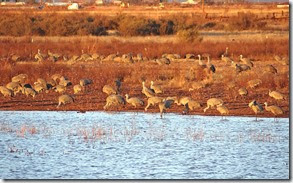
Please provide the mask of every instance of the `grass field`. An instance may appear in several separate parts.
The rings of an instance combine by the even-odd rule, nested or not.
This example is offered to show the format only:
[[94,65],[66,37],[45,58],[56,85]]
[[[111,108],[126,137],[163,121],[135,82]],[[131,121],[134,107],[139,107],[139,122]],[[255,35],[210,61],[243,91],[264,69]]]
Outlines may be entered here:
[[[246,12],[255,13],[259,18],[263,17],[268,26],[275,29],[264,30],[251,28],[243,31],[212,30],[214,29],[202,30],[198,29],[197,40],[190,42],[186,41],[176,34],[151,36],[91,36],[87,35],[65,36],[42,36],[30,35],[17,37],[2,35],[0,39],[1,76],[0,85],[6,85],[13,76],[22,73],[28,74],[29,78],[27,82],[32,84],[39,78],[49,79],[53,74],[59,73],[69,78],[73,84],[77,84],[81,78],[89,78],[93,80],[93,84],[82,94],[74,95],[75,103],[59,108],[63,110],[103,110],[107,95],[101,91],[105,84],[113,84],[114,80],[118,78],[122,79],[122,87],[121,94],[140,97],[147,103],[147,99],[141,92],[141,82],[146,81],[148,87],[151,80],[162,85],[165,92],[159,96],[165,97],[170,96],[189,96],[203,104],[203,108],[192,110],[190,114],[202,114],[208,98],[217,97],[223,99],[230,111],[229,115],[254,115],[253,111],[248,107],[248,103],[255,99],[261,103],[267,102],[271,105],[278,105],[285,111],[283,117],[289,117],[289,66],[281,64],[274,60],[274,55],[289,58],[289,33],[288,29],[289,21],[287,16],[288,9],[279,9],[272,5],[237,5],[226,7],[211,6],[204,9],[207,14],[202,14],[200,7],[185,8],[165,7],[165,9],[150,9],[142,7],[131,7],[127,9],[112,7],[85,8],[75,13],[96,14],[105,12],[108,17],[107,12],[112,14],[119,13],[128,13],[138,17],[142,14],[149,16],[155,13],[161,16],[184,13],[191,17],[195,17],[198,12],[203,17],[197,21],[206,23],[212,20],[218,23],[225,22],[229,24],[230,18],[240,12]],[[48,93],[40,93],[34,98],[19,94],[12,98],[6,98],[0,95],[0,110],[56,110],[59,93],[52,91]],[[115,53],[121,55],[131,53],[135,56],[139,53],[148,58],[148,61],[128,63],[98,59],[91,61],[82,61],[72,64],[60,58],[56,63],[47,60],[42,63],[34,62],[34,56],[39,48],[43,53],[51,52],[70,57],[84,53],[91,54],[98,54],[104,56]],[[171,65],[159,65],[153,60],[159,58],[166,53],[177,53],[183,58],[188,52],[196,55],[209,53],[216,68],[216,73],[213,74],[213,79],[208,81],[208,86],[198,90],[188,91],[192,83],[206,81],[207,77],[195,60],[176,59],[171,61]],[[227,46],[229,50],[229,56],[237,62],[241,54],[245,57],[252,59],[255,65],[250,70],[237,74],[231,65],[223,63],[220,58]],[[247,87],[247,81],[258,78],[262,80],[262,84],[254,89],[248,88],[248,97],[238,97],[237,90],[241,87]],[[268,96],[268,90],[276,90],[286,95],[286,100],[278,101]],[[271,64],[278,70],[277,75],[264,71],[264,66]],[[135,109],[129,104],[117,109],[120,110],[143,111],[144,107]],[[182,106],[174,106],[169,111],[180,112],[185,108]],[[43,13],[53,13],[53,10],[42,11],[33,11],[32,15]],[[193,68],[194,80],[185,79]],[[213,108],[205,115],[214,115],[219,113]],[[70,85],[65,93],[73,95],[73,89]],[[20,57],[19,61],[14,61],[10,58],[13,54]],[[150,112],[158,112],[158,106],[150,107]],[[55,13],[74,13],[63,10],[56,10]],[[16,13],[15,10],[4,10],[0,11],[7,13]],[[265,111],[261,116],[272,116],[270,112]],[[115,107],[109,110],[117,110]],[[16,12],[21,13],[21,9]],[[275,17],[270,17],[273,13]]]

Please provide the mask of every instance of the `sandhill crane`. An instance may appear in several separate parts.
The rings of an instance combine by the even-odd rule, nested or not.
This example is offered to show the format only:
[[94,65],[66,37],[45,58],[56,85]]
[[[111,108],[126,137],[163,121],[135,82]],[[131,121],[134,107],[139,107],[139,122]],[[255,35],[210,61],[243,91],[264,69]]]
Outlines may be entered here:
[[210,56],[207,56],[208,61],[207,64],[205,64],[201,61],[201,57],[202,56],[198,55],[199,61],[198,59],[198,64],[203,68],[206,73],[206,74],[210,80],[211,78],[212,80],[212,74],[216,72],[216,69],[214,65],[212,63],[211,65]]
[[114,54],[111,54],[109,55],[105,58],[103,59],[109,61],[113,61],[116,56],[117,58],[118,54],[118,53]]
[[43,91],[46,91],[44,92],[48,93],[48,91],[46,87],[42,84],[38,83],[36,83],[33,87],[34,90],[39,93]]
[[193,54],[186,54],[185,57],[187,59],[195,59],[195,55]]
[[254,101],[250,102],[248,106],[252,109],[256,116],[256,120],[254,121],[257,121],[257,114],[263,112],[263,107],[257,102],[255,101],[257,100],[252,100]]
[[163,99],[163,101],[158,104],[160,112],[160,116],[162,119],[163,115],[163,114],[166,110],[167,109],[171,108],[171,106],[174,102],[174,100],[169,100]]
[[33,83],[35,84],[39,83],[39,84],[43,85],[46,90],[48,89],[46,80],[41,78],[39,78],[38,77],[37,82]]
[[147,106],[145,107],[145,111],[147,111],[150,106],[153,105],[157,104],[163,101],[164,98],[155,96],[153,97],[149,97],[147,101]]
[[141,100],[141,99],[137,97],[131,97],[130,99],[128,94],[125,95],[126,99],[126,102],[132,105],[136,108],[138,106],[143,106],[144,104],[143,100]]
[[248,58],[244,58],[243,55],[240,55],[240,61],[249,66],[249,67],[253,67],[254,65],[252,61]]
[[91,79],[80,79],[79,85],[83,88],[84,88],[85,92],[87,89],[87,85],[92,84],[93,83]]
[[126,103],[124,98],[120,95],[112,94],[113,95],[109,95],[106,99],[106,105],[103,107],[105,111],[107,109],[111,106],[117,106],[123,104],[121,105],[125,105],[125,103]]
[[15,54],[11,55],[11,60],[15,62],[19,61],[20,60],[20,56]]
[[82,53],[79,59],[79,60],[84,61],[89,61],[94,59],[91,57],[92,56],[86,53],[85,54],[83,49],[82,52]]
[[28,77],[28,75],[26,74],[19,74],[19,75],[12,77],[11,81],[14,82],[16,82],[20,84],[25,83]]
[[35,95],[37,95],[37,93],[33,88],[29,88],[23,87],[22,91],[23,95],[24,93],[26,96],[31,95],[34,99]]
[[62,95],[58,97],[58,105],[57,107],[58,109],[61,104],[65,104],[64,105],[69,103],[73,103],[74,101],[73,97],[72,97],[69,95],[64,94],[66,95]]
[[185,104],[185,110],[182,112],[185,114],[189,112],[189,110],[192,110],[202,107],[202,106],[199,102],[192,99],[188,101],[189,102]]
[[225,64],[231,64],[233,62],[233,58],[232,60],[231,58],[227,56],[221,55],[221,60],[225,62],[227,63]]
[[206,64],[203,63],[201,59],[201,55],[199,53],[198,58],[198,63],[201,67],[202,66],[206,67]]
[[118,93],[114,88],[109,85],[104,85],[104,88],[103,86],[102,91],[108,95],[117,94]]
[[150,89],[145,86],[145,82],[143,80],[142,85],[143,89],[142,87],[142,93],[146,95],[148,97],[154,97],[155,95],[154,91]]
[[170,59],[166,58],[158,58],[160,59],[155,59],[155,62],[159,65],[164,65],[162,64],[169,65],[171,63]]
[[54,62],[55,62],[61,57],[59,56],[61,55],[57,54],[52,53],[49,49],[48,52],[49,59],[53,61]]
[[88,85],[92,83],[92,80],[88,79],[80,79],[80,83],[79,83],[82,87],[86,87],[84,86]]
[[143,57],[141,53],[138,53],[136,57],[136,61],[140,61],[138,62],[143,61]]
[[175,100],[175,103],[178,105],[184,105],[184,106],[191,100],[193,100],[189,97],[185,96],[183,97],[182,97],[177,100]]
[[22,91],[22,87],[19,83],[13,82],[8,82],[10,83],[6,84],[6,88],[7,88],[12,91],[13,91],[14,95],[14,96],[18,93]]
[[191,88],[190,86],[189,91],[197,90],[203,88],[204,88],[208,85],[206,83],[202,82],[194,82],[191,84]]
[[268,106],[268,103],[266,102],[264,103],[266,111],[268,111],[272,113],[273,113],[273,114],[275,117],[274,121],[275,120],[276,122],[276,116],[284,114],[284,111],[279,107],[275,105]]
[[68,61],[69,59],[67,55],[63,55],[62,59],[64,60],[62,61]]
[[170,60],[179,59],[182,57],[178,54],[164,54],[163,53],[162,58],[166,58]]
[[34,56],[36,57],[34,57],[37,62],[41,62],[44,61],[45,57],[46,56],[42,54],[40,50],[41,49],[38,49],[38,53]]
[[132,53],[127,53],[129,54],[123,54],[121,58],[122,58],[122,62],[129,63],[134,63],[132,55]]
[[228,51],[228,49],[230,48],[226,47],[225,52],[223,55],[227,57],[229,56]]
[[189,110],[193,110],[202,106],[200,103],[194,100],[190,97],[188,97],[184,96],[184,97],[179,98],[179,101],[178,99],[174,99],[174,101],[177,105],[181,105],[185,106],[185,108],[184,113],[188,113]]
[[239,73],[244,71],[251,70],[250,66],[246,65],[247,64],[243,64],[235,63],[233,60],[231,63],[231,66],[235,68],[237,73]]
[[256,88],[257,87],[261,84],[262,84],[262,81],[259,79],[253,79],[255,80],[251,80],[247,82],[248,86],[248,87],[252,88]]
[[224,119],[224,115],[228,115],[229,114],[229,110],[228,109],[225,105],[221,104],[219,105],[218,105],[216,109],[218,110],[216,111],[219,111],[222,116],[222,121]]
[[80,57],[81,56],[75,55],[74,55],[66,62],[70,64],[75,64],[76,62],[81,60]]
[[174,102],[178,105],[182,105],[186,108],[185,109],[183,112],[184,114],[188,113],[189,109],[188,103],[193,100],[192,99],[192,98],[185,96],[178,99],[174,99],[176,100]]
[[178,54],[173,54],[174,59],[180,59],[182,57]]
[[2,93],[4,97],[8,96],[12,97],[14,95],[12,90],[11,90],[4,86],[0,86],[0,93]]
[[243,87],[241,88],[239,88],[238,91],[239,95],[242,96],[246,96],[248,93],[247,89]]
[[60,74],[55,74],[51,76],[51,80],[52,78],[55,82],[59,82],[62,77],[62,75]]
[[83,88],[80,84],[76,84],[78,85],[74,85],[73,88],[74,94],[78,94],[78,93],[82,92]]
[[163,91],[160,85],[153,84],[155,83],[152,81],[151,82],[150,88],[157,94],[163,93]]
[[92,60],[96,60],[100,58],[100,55],[96,53],[94,53],[94,55],[93,53],[91,57],[94,59]]
[[277,74],[278,72],[276,68],[272,65],[267,65],[262,69],[266,72],[268,72],[273,74]]
[[48,88],[51,88],[56,86],[58,84],[51,78],[50,77],[47,81],[47,84]]
[[209,72],[212,71],[210,72],[215,73],[216,71],[216,69],[214,65],[212,63],[211,65],[211,60],[209,56],[206,58],[208,59],[207,68]]
[[216,98],[211,98],[207,100],[207,106],[208,107],[204,108],[204,112],[206,112],[206,110],[215,106],[216,106],[220,105],[224,103],[222,99]]
[[64,93],[66,91],[66,87],[62,85],[57,85],[52,89],[55,89],[55,92],[62,93]]
[[273,91],[269,90],[269,96],[277,100],[285,100],[285,95],[284,95],[281,93],[277,91]]
[[69,78],[61,77],[59,83],[59,85],[62,85],[66,87],[67,86],[73,85],[72,84],[70,80],[67,79]]

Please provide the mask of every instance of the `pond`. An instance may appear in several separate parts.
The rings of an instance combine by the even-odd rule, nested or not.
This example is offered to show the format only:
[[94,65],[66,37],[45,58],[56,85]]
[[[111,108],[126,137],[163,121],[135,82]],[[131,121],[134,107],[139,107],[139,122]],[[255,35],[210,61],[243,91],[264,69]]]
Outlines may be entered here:
[[74,111],[64,112],[30,111],[0,111],[0,178],[5,179],[289,179],[289,118],[280,118],[276,121],[272,118],[260,118],[256,122],[254,117],[228,117],[224,120],[218,116],[181,115],[168,113],[160,120],[160,114],[123,112],[119,113],[93,112],[79,113]]

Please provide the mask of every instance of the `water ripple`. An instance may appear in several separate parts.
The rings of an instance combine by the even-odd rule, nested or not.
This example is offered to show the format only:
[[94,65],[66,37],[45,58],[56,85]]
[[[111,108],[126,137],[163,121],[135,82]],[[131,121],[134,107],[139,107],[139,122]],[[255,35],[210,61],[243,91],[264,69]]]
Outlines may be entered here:
[[0,148],[0,177],[6,179],[58,179],[63,178],[70,179],[74,178],[81,179],[289,179],[289,118],[281,118],[277,124],[270,118],[263,118],[259,123],[253,122],[253,118],[245,117],[228,117],[229,121],[221,122],[221,117],[207,116],[185,116],[173,114],[166,114],[164,119],[160,119],[158,114],[134,113],[123,112],[119,113],[89,112],[83,114],[74,112],[4,111],[0,111]]

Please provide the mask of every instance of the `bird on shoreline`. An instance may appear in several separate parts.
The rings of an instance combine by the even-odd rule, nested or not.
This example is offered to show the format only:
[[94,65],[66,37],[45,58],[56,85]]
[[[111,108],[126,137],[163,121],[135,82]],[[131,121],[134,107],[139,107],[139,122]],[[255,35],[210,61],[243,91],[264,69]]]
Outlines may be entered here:
[[216,111],[219,111],[222,116],[222,120],[224,120],[224,115],[228,115],[229,114],[229,110],[228,109],[225,105],[221,104],[219,105],[218,105],[216,109],[218,110]]
[[266,102],[264,103],[265,107],[265,110],[269,112],[270,112],[275,116],[274,121],[278,121],[276,119],[277,116],[284,114],[284,111],[279,107],[275,105],[268,106],[268,103]]
[[254,101],[250,102],[248,106],[252,109],[256,116],[256,117],[255,121],[259,121],[257,119],[257,114],[263,112],[264,109],[263,108],[256,100],[252,100]]

